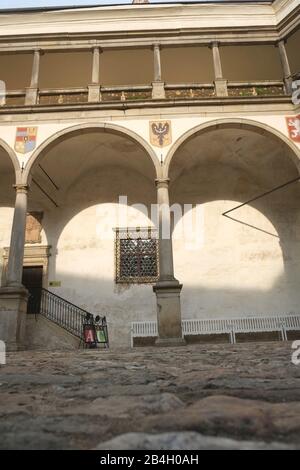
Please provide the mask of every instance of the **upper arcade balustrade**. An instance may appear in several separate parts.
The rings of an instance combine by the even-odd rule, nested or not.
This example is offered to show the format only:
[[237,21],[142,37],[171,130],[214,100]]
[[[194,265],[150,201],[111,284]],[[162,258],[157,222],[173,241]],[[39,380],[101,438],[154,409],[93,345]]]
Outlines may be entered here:
[[[0,80],[5,84],[6,92],[0,99],[0,113],[7,113],[22,109],[56,108],[70,106],[87,106],[91,104],[106,108],[168,104],[176,105],[246,101],[256,102],[291,101],[293,79],[300,71],[299,46],[300,42],[299,17],[293,1],[288,6],[284,0],[276,0],[269,5],[263,4],[256,10],[253,5],[211,5],[156,7],[147,5],[140,10],[137,4],[131,10],[125,7],[75,10],[28,14],[32,21],[33,32],[29,33],[21,20],[20,13],[11,17],[0,14],[0,25],[5,26],[0,35]],[[112,26],[96,31],[97,21],[103,22],[107,18],[120,18],[135,26],[135,31],[118,31]],[[152,14],[156,13],[158,19],[165,17],[165,7],[177,20],[164,30],[159,22],[154,24]],[[76,26],[75,30],[64,34],[58,29],[69,21]],[[95,31],[88,31],[87,21],[94,13]],[[135,23],[139,12],[142,20],[147,22],[147,28],[143,29]],[[240,23],[233,26],[230,22],[230,12],[238,18]],[[40,32],[38,18],[47,25],[44,35]],[[205,14],[209,22],[204,30],[201,13]],[[218,24],[220,14],[228,23]],[[187,13],[191,11],[199,15],[192,19]],[[82,31],[77,31],[79,24],[76,20],[82,20]],[[242,21],[249,16],[249,29]],[[15,20],[15,32],[9,29]],[[258,9],[262,20],[258,22]],[[281,18],[283,10],[287,14]],[[188,21],[192,21],[190,30]]]

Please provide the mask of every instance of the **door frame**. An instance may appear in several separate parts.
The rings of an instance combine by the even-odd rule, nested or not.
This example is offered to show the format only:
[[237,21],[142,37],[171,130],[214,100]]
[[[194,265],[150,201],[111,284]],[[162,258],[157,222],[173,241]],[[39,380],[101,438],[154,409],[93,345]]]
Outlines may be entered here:
[[[40,313],[41,302],[41,298],[42,294],[41,289],[43,286],[43,265],[35,266],[23,266],[23,270],[22,283],[24,287],[28,290],[29,294],[27,305],[27,314],[32,314],[36,315]],[[34,271],[38,270],[38,278],[34,274],[34,278],[35,282],[38,279],[38,285],[32,284],[32,286],[30,282],[25,282],[30,280],[32,281],[31,277],[24,279],[26,271],[29,272],[27,270]]]
[[[49,259],[51,255],[51,245],[41,245],[37,246],[25,246],[24,253],[23,267],[31,267],[42,266],[43,270],[42,281],[42,287],[47,289],[48,285],[48,277]],[[6,277],[8,261],[9,253],[9,247],[5,247],[3,255],[3,267],[2,274],[1,285],[6,285]]]

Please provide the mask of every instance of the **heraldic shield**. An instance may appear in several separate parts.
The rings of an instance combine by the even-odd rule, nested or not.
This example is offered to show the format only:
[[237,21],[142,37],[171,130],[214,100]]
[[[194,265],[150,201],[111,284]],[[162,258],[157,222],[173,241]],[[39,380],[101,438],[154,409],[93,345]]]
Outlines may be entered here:
[[15,147],[16,152],[24,154],[30,152],[34,150],[36,146],[37,134],[37,127],[18,127],[17,130],[16,134]]
[[300,143],[300,115],[296,116],[290,117],[286,117],[287,127],[288,127],[289,137],[295,142],[296,142]]
[[159,147],[164,147],[170,144],[171,144],[172,140],[171,129],[171,121],[150,121],[149,125],[150,127],[150,141],[152,145]]

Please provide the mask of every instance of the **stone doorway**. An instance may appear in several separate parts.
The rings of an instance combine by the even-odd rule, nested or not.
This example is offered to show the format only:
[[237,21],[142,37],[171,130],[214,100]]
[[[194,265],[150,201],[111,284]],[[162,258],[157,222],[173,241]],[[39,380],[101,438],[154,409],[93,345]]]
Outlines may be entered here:
[[27,306],[27,314],[36,314],[40,313],[41,295],[41,291],[43,280],[43,266],[24,266],[23,269],[22,284],[25,286],[29,293],[29,296]]

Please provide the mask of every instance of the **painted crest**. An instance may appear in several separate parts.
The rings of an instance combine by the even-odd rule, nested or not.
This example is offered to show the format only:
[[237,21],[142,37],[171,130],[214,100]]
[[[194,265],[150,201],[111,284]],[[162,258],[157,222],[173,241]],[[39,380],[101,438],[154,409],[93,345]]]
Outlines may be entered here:
[[16,133],[15,148],[16,152],[24,154],[30,152],[34,150],[36,146],[37,134],[37,127],[18,127]]
[[171,121],[150,121],[149,125],[150,127],[150,141],[152,145],[159,147],[164,147],[171,144],[172,140],[171,129]]
[[295,142],[296,142],[300,143],[300,115],[293,117],[286,117],[287,127],[288,127],[289,137]]

